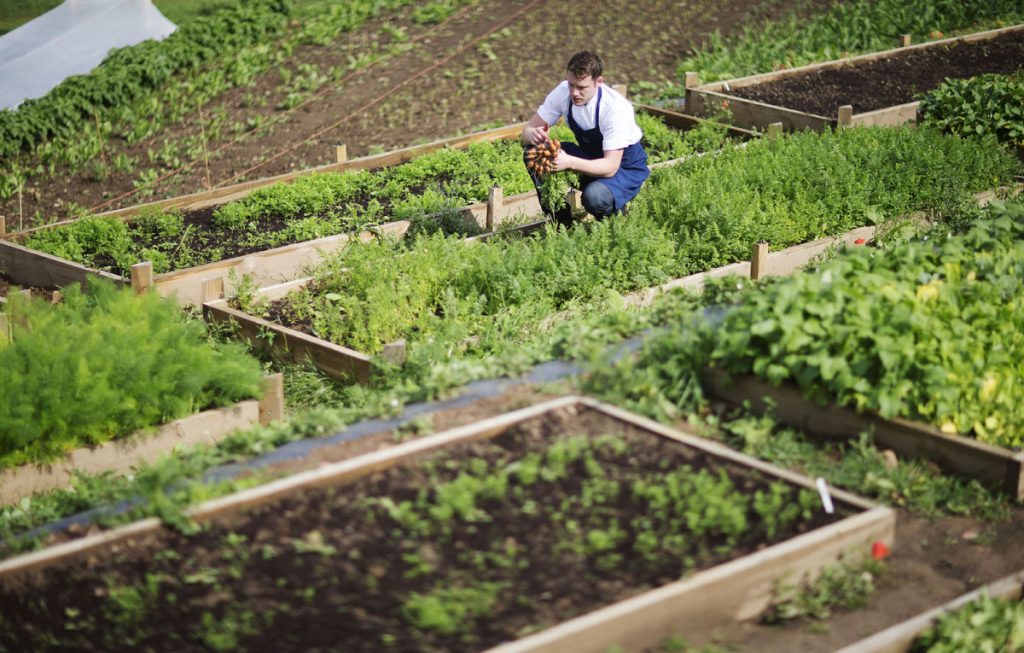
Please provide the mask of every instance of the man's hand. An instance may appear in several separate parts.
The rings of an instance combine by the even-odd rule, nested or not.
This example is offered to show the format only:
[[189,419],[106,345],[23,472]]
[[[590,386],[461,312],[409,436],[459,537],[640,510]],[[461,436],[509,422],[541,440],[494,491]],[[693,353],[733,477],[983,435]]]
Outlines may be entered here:
[[573,167],[575,162],[577,161],[577,157],[568,154],[563,150],[560,149],[554,160],[553,172],[557,172],[574,169]]
[[521,140],[526,145],[538,146],[548,141],[549,126],[539,115],[535,114],[524,127]]

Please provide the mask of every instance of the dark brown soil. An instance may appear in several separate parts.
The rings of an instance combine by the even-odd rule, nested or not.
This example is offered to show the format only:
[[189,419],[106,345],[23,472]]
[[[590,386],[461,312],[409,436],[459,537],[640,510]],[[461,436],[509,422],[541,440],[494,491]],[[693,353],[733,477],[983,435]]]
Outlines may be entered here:
[[988,40],[913,50],[866,63],[853,63],[832,69],[822,70],[767,83],[731,89],[730,95],[828,117],[835,117],[839,106],[852,105],[855,114],[915,101],[916,94],[938,88],[946,78],[967,78],[987,73],[1009,74],[1017,70],[1024,62],[1024,31],[1016,31]]
[[[6,297],[14,290],[23,290],[26,288],[14,284],[8,276],[0,273],[0,297]],[[51,299],[53,295],[53,289],[48,289],[36,287],[28,287],[33,297]]]
[[[268,130],[250,134],[235,143],[233,134],[209,139],[209,175],[201,161],[184,172],[104,207],[113,208],[193,192],[235,180],[253,179],[332,162],[336,143],[346,143],[350,158],[529,118],[549,90],[562,78],[565,61],[578,49],[595,48],[604,55],[608,83],[659,82],[675,79],[675,63],[714,30],[730,33],[748,17],[776,16],[800,0],[738,0],[723,4],[697,0],[681,3],[668,0],[643,0],[623,13],[621,3],[604,0],[588,4],[586,20],[575,5],[547,0],[482,1],[439,26],[419,26],[410,19],[410,9],[386,15],[327,47],[303,46],[286,62],[289,68],[314,62],[322,67],[347,66],[350,57],[388,45],[380,28],[386,23],[405,29],[414,46],[321,88],[317,97],[289,114],[279,107],[285,93],[279,69],[269,70],[254,86],[226,93],[203,108],[207,117],[222,108],[231,122],[258,116],[282,118]],[[165,141],[180,142],[199,133],[201,121],[197,118],[169,128],[134,146],[111,141],[105,155],[111,161],[119,152],[141,158],[136,171],[97,179],[90,173],[59,170],[52,176],[30,178],[23,198],[26,221],[38,211],[45,217],[67,217],[69,204],[93,208],[134,189],[133,177],[146,166],[146,150],[160,151]],[[0,215],[20,215],[15,199],[0,205]],[[466,44],[497,26],[502,27],[482,43]],[[245,96],[267,99],[265,107],[244,102]],[[826,0],[811,0],[811,4],[827,4]]]
[[[0,588],[0,608],[18,631],[0,634],[12,650],[65,650],[98,645],[107,650],[179,650],[229,643],[234,651],[378,651],[384,648],[401,651],[478,651],[679,578],[681,574],[713,566],[818,527],[854,511],[844,507],[833,517],[819,510],[769,539],[752,533],[729,545],[719,534],[688,533],[688,556],[626,557],[614,565],[602,564],[628,548],[616,548],[602,554],[581,554],[566,546],[559,520],[573,520],[587,528],[631,518],[648,508],[634,503],[628,493],[589,508],[566,497],[581,497],[586,465],[574,462],[564,480],[514,484],[498,496],[478,505],[489,517],[432,517],[426,523],[438,524],[424,532],[390,515],[387,502],[412,501],[431,488],[463,478],[467,457],[502,466],[522,460],[525,453],[546,451],[553,442],[571,434],[621,434],[633,445],[626,454],[594,448],[594,458],[603,470],[600,478],[630,484],[683,466],[729,476],[744,495],[767,489],[765,477],[746,468],[721,462],[680,445],[627,428],[598,414],[563,412],[530,421],[491,441],[469,443],[363,479],[350,487],[308,491],[252,511],[192,537],[166,533],[113,553],[103,554]],[[478,617],[464,617],[458,630],[410,628],[410,600],[430,594],[442,597],[456,589],[490,587],[483,597],[461,603],[478,610],[482,600],[489,605]],[[549,521],[549,512],[565,516]],[[63,642],[53,647],[51,635]]]

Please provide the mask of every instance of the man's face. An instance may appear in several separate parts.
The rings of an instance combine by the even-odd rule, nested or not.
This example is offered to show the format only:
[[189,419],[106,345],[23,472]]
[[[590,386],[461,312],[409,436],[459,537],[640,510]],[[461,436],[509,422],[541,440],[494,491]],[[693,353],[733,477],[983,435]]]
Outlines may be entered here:
[[599,85],[603,82],[603,77],[599,76],[596,80],[589,76],[581,77],[576,77],[572,72],[568,72],[567,75],[570,96],[574,105],[579,106],[584,105],[592,99],[596,93]]

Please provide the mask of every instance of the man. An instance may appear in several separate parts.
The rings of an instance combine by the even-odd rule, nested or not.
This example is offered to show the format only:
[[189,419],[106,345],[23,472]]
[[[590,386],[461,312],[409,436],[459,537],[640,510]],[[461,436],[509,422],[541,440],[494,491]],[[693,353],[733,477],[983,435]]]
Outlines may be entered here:
[[[581,174],[582,202],[587,211],[599,219],[622,210],[638,192],[650,173],[647,164],[647,155],[640,141],[643,133],[635,121],[633,106],[625,97],[604,84],[602,60],[595,52],[582,51],[573,55],[567,64],[566,79],[551,91],[523,130],[522,140],[525,145],[539,145],[548,141],[548,128],[564,115],[579,144],[564,143],[554,163],[554,171],[575,170]],[[564,221],[566,216],[560,214],[557,219]]]

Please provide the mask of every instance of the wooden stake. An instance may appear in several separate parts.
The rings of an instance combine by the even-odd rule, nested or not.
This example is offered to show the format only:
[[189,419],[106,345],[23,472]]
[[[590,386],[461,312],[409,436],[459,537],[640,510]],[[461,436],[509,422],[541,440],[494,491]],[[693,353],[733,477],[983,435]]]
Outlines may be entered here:
[[838,108],[838,123],[840,126],[847,127],[852,125],[853,108],[852,105],[843,105]]
[[406,355],[406,341],[401,339],[384,345],[381,356],[385,361],[399,366],[405,363]]
[[698,72],[685,72],[685,80],[684,84],[685,88],[693,88],[700,85],[699,76]]
[[773,122],[768,125],[766,135],[769,138],[776,138],[781,136],[783,129],[783,122]]
[[503,190],[500,186],[496,185],[489,188],[485,222],[485,230],[490,233],[495,229],[495,225],[499,222],[501,210],[504,203]]
[[131,266],[131,286],[136,295],[141,295],[153,287],[153,267],[152,262],[146,261]]
[[0,237],[6,235],[6,217],[1,215],[0,216]]
[[336,146],[336,160],[338,164],[344,164],[348,160],[347,153],[347,144],[340,144]]
[[901,34],[901,46],[906,47],[910,46],[912,42],[912,38],[911,34]]
[[263,385],[264,393],[259,402],[259,420],[261,425],[267,425],[275,421],[281,421],[284,417],[284,402],[283,373],[277,373],[263,377]]
[[571,189],[566,195],[566,202],[573,214],[583,210],[582,201],[582,193],[576,189]]
[[[21,302],[27,303],[32,300],[31,290],[27,289],[23,289],[8,294],[8,312],[12,323],[20,326],[24,328],[28,328],[28,320],[25,311],[20,310]],[[13,297],[19,297],[21,301],[10,302]]]
[[8,313],[0,312],[0,344],[5,344],[11,342],[11,325]]
[[769,243],[762,241],[757,243],[753,247],[750,268],[750,279],[757,280],[764,276],[767,265],[769,250]]
[[224,298],[225,294],[224,287],[224,277],[217,277],[209,279],[203,281],[201,287],[201,300],[203,303]]
[[628,85],[624,84],[618,84],[616,85],[612,85],[612,89],[619,93],[623,96],[626,97],[628,93]]
[[50,300],[52,305],[58,305],[62,300],[62,296],[59,290],[52,291]]

